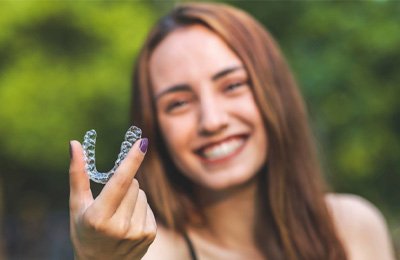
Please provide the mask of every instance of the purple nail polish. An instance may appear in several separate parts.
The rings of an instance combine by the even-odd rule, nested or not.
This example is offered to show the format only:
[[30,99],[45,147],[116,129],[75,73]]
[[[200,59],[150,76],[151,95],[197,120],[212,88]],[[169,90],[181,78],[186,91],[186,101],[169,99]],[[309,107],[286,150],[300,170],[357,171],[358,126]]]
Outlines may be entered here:
[[146,153],[148,145],[148,140],[147,138],[143,138],[140,143],[140,150],[144,153]]

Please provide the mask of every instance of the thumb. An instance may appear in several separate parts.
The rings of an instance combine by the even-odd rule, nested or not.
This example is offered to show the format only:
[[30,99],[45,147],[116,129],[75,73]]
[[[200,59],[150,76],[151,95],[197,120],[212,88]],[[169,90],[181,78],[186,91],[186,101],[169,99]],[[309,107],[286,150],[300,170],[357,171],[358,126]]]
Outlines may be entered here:
[[89,203],[94,200],[90,188],[90,181],[85,169],[85,162],[83,154],[83,150],[81,145],[78,141],[72,140],[74,141],[70,141],[70,156],[71,156],[69,172],[70,186],[70,207],[71,211],[78,211],[83,208]]

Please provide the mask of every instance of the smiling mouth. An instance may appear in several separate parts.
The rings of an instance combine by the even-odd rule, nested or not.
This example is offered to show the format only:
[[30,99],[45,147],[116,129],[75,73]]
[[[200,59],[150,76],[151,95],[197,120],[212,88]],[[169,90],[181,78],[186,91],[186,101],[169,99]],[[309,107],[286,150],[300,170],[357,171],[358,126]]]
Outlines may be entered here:
[[244,146],[247,137],[243,135],[239,136],[236,136],[228,138],[220,142],[212,144],[213,145],[208,145],[200,149],[196,152],[204,162],[218,162],[223,161],[230,158],[234,156],[240,152]]

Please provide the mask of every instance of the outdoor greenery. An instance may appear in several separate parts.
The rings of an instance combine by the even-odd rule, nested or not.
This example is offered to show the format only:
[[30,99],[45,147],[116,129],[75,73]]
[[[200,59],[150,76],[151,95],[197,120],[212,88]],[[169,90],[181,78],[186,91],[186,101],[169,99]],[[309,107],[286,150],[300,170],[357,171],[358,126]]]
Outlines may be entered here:
[[[58,236],[60,243],[49,244],[68,251],[68,141],[74,139],[81,140],[86,130],[95,128],[98,133],[98,169],[107,170],[113,164],[123,135],[129,124],[130,83],[135,56],[148,30],[161,14],[173,6],[175,2],[143,1],[2,1],[0,5],[0,198],[0,216],[3,220],[3,241],[6,256],[19,256],[16,250],[31,243],[23,256],[52,256],[56,259],[65,259],[59,253],[33,247],[50,246],[39,241],[50,215],[60,214],[66,224]],[[310,112],[310,120],[317,138],[321,158],[326,176],[335,191],[358,194],[373,202],[384,214],[389,223],[395,244],[400,247],[400,139],[400,86],[400,25],[400,1],[341,2],[233,1],[228,3],[248,11],[268,28],[280,44],[298,80]],[[36,233],[27,239],[23,228]]]

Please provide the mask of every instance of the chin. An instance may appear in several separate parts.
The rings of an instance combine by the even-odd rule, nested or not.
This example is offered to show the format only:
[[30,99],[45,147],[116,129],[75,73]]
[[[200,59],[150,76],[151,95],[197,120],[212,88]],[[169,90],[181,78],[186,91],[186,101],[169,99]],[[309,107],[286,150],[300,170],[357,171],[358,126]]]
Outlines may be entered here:
[[254,173],[242,174],[244,173],[238,174],[234,174],[230,173],[224,175],[228,176],[223,176],[224,174],[219,174],[221,175],[216,174],[213,176],[206,176],[204,179],[196,181],[197,184],[203,188],[214,191],[221,191],[248,186],[256,181],[256,174]]

